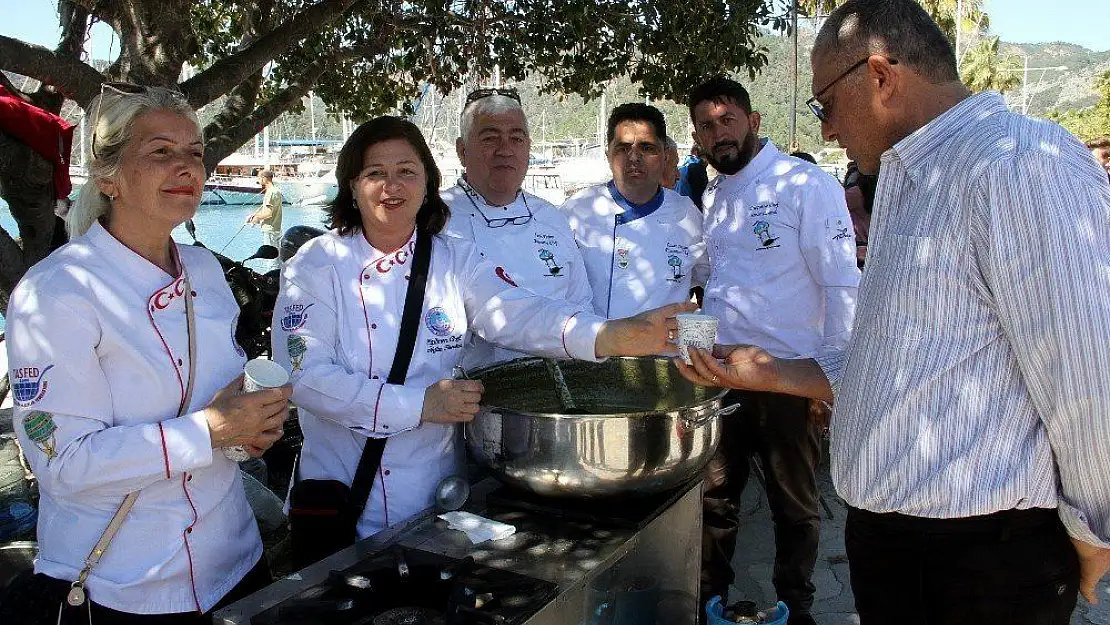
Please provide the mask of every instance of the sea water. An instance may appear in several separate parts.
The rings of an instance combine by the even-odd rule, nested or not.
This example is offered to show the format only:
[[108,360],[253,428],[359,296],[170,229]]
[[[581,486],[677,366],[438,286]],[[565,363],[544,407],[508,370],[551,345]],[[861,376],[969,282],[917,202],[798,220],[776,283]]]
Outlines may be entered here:
[[[253,254],[261,244],[261,232],[258,226],[250,225],[242,227],[247,217],[259,207],[250,205],[224,205],[220,206],[200,206],[194,218],[197,239],[207,247],[235,260],[241,260]],[[298,225],[307,225],[324,229],[324,205],[288,205],[283,208],[282,230]],[[14,237],[18,236],[16,224],[5,202],[0,199],[0,226]],[[185,244],[192,244],[193,240],[182,225],[172,231],[172,239]],[[257,270],[264,270],[266,261],[247,261],[247,266]],[[0,316],[0,329],[3,329],[3,320]]]

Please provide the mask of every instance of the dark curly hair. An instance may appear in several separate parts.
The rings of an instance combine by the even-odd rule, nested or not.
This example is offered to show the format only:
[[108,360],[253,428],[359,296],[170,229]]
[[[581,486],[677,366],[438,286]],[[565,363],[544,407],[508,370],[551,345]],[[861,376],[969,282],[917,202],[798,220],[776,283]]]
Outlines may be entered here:
[[427,176],[427,188],[424,202],[416,216],[416,227],[435,235],[445,227],[450,215],[449,208],[439,195],[441,176],[430,149],[417,126],[405,119],[392,116],[380,116],[361,125],[355,130],[340,151],[336,168],[338,190],[336,198],[326,206],[325,211],[328,221],[328,227],[337,229],[341,236],[362,231],[363,227],[360,213],[354,201],[351,183],[363,169],[364,154],[369,147],[378,143],[398,139],[406,141],[418,154],[425,168]]

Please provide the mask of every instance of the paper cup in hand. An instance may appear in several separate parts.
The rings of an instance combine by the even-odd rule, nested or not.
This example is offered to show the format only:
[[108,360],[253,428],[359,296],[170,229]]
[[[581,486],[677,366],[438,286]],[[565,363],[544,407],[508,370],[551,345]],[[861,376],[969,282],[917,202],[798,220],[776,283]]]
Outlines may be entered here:
[[[248,362],[244,369],[243,393],[247,393],[282,386],[289,382],[289,374],[282,366],[270,360],[259,358]],[[243,462],[250,459],[250,455],[243,446],[223,447],[223,454],[229,459],[236,462]]]
[[244,369],[244,378],[243,389],[245,393],[253,392],[269,388],[281,387],[289,382],[289,375],[284,367],[268,359],[258,358],[248,362]]
[[678,327],[677,346],[680,355],[687,364],[692,364],[687,347],[691,346],[711,351],[716,340],[718,324],[717,318],[709,315],[690,313],[681,313],[676,316]]

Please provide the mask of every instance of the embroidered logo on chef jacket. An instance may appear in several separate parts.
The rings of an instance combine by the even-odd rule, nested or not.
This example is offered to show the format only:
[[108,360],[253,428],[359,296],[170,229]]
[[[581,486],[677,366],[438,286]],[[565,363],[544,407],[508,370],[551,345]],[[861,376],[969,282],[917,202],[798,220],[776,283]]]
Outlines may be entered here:
[[677,282],[687,275],[682,271],[689,254],[689,246],[668,243],[665,249],[668,259],[667,263],[672,271],[672,276],[667,278],[667,281]]
[[778,214],[779,203],[775,202],[768,202],[748,207],[749,215],[753,217],[764,216],[770,216]]
[[518,287],[518,285],[507,273],[503,267],[499,266],[495,267],[495,272],[496,276],[513,287]]
[[769,222],[761,220],[754,223],[753,227],[753,231],[758,238],[761,244],[760,249],[768,249],[780,247],[776,243],[779,238],[772,230]]
[[547,268],[549,276],[558,277],[563,268],[558,263],[553,252],[545,248],[538,251],[538,256],[545,264]]
[[836,241],[850,238],[852,237],[850,225],[846,226],[841,219],[837,219],[834,225],[827,222],[827,228],[833,233],[832,240]]
[[46,455],[48,460],[56,456],[56,442],[55,433],[57,428],[51,413],[34,411],[27,414],[23,419],[24,428],[28,437],[35,445],[41,451]]
[[38,367],[25,367],[17,369],[12,372],[13,381],[12,386],[15,403],[22,407],[33,405],[44,397],[48,389],[48,382],[45,378],[47,372],[55,366],[51,364],[40,370]]
[[450,317],[442,307],[434,307],[429,309],[425,317],[425,322],[430,331],[437,336],[443,337],[451,334],[453,325]]
[[304,358],[307,351],[307,345],[304,337],[296,334],[287,334],[287,351],[293,371],[302,370]]
[[290,333],[304,327],[308,319],[308,309],[315,304],[306,305],[300,304],[292,304],[284,308],[284,314],[280,321],[280,325],[283,331]]
[[616,255],[617,259],[616,263],[619,268],[623,270],[628,268],[630,263],[629,258],[630,249],[626,248],[618,248],[616,251]]
[[456,325],[444,308],[437,306],[429,309],[425,316],[425,324],[436,338],[430,338],[426,340],[426,346],[427,352],[432,354],[450,350],[461,349],[463,341],[463,334],[453,334]]
[[163,289],[156,294],[153,299],[153,305],[158,310],[163,310],[167,308],[174,298],[183,296],[184,292],[184,280],[180,278],[169,286]]

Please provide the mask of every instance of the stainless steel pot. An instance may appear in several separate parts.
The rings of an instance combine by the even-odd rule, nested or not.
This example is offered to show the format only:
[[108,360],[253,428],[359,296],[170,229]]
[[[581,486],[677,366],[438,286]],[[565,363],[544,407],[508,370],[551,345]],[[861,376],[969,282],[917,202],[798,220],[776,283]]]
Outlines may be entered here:
[[624,494],[649,494],[675,487],[697,475],[714,453],[720,434],[718,417],[736,408],[720,408],[725,390],[699,387],[684,380],[667,358],[615,358],[602,363],[560,362],[576,406],[589,414],[561,414],[560,402],[542,358],[525,358],[474,371],[469,376],[484,381],[483,405],[475,419],[464,427],[468,447],[475,460],[488,468],[500,481],[543,495],[587,498]]

